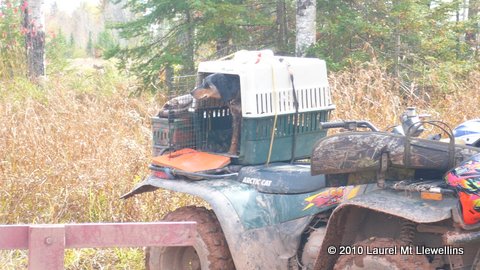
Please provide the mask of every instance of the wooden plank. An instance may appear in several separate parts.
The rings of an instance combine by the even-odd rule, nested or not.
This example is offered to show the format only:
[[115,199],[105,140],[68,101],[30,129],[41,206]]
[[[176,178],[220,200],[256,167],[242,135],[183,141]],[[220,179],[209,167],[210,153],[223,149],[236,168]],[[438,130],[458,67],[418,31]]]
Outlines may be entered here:
[[50,225],[0,225],[0,249],[29,249],[29,255],[28,270],[53,270],[64,269],[64,252],[65,248],[94,248],[164,246],[190,246],[195,244],[196,234],[196,222],[157,222],[153,223],[106,223],[84,224]]
[[28,249],[28,237],[29,225],[0,225],[0,250],[5,249],[5,250],[16,249]]
[[28,270],[57,270],[64,269],[64,260],[65,238],[65,227],[62,225],[32,225],[29,229],[29,255]]
[[100,224],[72,224],[66,225],[66,248],[81,248],[124,247],[168,246],[187,246],[195,244],[196,222],[157,222],[155,223],[122,223]]

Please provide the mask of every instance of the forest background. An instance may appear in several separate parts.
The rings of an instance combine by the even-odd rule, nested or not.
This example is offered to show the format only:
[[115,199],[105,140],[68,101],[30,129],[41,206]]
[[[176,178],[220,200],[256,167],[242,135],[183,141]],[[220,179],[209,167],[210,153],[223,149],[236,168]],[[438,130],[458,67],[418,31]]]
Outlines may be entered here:
[[[199,61],[216,59],[242,49],[270,49],[281,55],[300,55],[325,59],[329,69],[329,80],[337,107],[333,119],[366,119],[385,129],[398,122],[398,115],[408,106],[416,106],[419,112],[432,114],[432,118],[444,121],[452,127],[466,120],[480,117],[478,112],[480,76],[479,65],[479,0],[411,0],[389,1],[335,0],[277,0],[273,1],[243,0],[148,0],[102,1],[95,5],[84,3],[72,12],[61,11],[55,3],[45,9],[45,23],[46,76],[32,79],[27,70],[26,37],[31,32],[23,26],[23,14],[29,3],[42,1],[0,0],[0,224],[150,221],[160,220],[165,213],[183,205],[204,203],[198,199],[162,190],[125,201],[118,198],[147,175],[151,149],[150,120],[168,96],[172,77],[193,74]],[[67,251],[65,264],[67,269],[142,269],[143,253],[140,249],[111,249],[103,250],[83,249]],[[297,14],[313,5],[316,12],[313,44],[299,52],[297,46]],[[25,251],[1,251],[0,264],[5,269],[25,269],[27,256]]]

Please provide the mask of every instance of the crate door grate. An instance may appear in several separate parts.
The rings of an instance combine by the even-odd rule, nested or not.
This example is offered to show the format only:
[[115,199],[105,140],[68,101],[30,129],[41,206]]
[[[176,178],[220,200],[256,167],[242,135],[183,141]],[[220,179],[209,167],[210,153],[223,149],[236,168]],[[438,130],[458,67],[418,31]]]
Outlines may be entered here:
[[[295,113],[295,107],[292,89],[286,89],[273,93],[266,91],[261,91],[256,94],[256,111],[257,115],[265,115],[265,116],[277,114],[288,114]],[[296,92],[298,98],[299,108],[299,112],[314,111],[318,111],[327,109],[331,109],[330,107],[332,103],[329,87],[318,87],[316,88],[297,89]],[[278,104],[276,108],[274,106],[274,95],[276,95]]]
[[[173,151],[185,148],[196,148],[195,141],[192,114],[189,110],[190,105],[187,101],[191,100],[189,94],[195,85],[196,75],[190,75],[188,76],[180,76],[172,78],[170,86],[167,90],[164,100],[164,106],[160,111],[157,117],[152,117],[153,145],[153,154],[156,156],[163,154],[167,151]],[[186,107],[182,105],[187,104]]]

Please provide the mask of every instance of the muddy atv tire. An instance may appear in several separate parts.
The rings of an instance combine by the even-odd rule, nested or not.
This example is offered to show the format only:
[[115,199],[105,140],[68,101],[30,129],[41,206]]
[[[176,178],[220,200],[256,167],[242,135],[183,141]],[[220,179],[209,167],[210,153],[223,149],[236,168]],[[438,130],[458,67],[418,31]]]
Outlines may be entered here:
[[301,260],[303,266],[302,270],[309,270],[314,269],[315,261],[321,249],[321,245],[325,237],[326,233],[326,227],[323,226],[315,229],[309,236],[303,250]]
[[[395,269],[399,270],[404,269],[432,269],[432,267],[425,256],[416,254],[408,255],[404,255],[400,254],[400,246],[405,246],[405,244],[401,241],[388,238],[372,238],[358,242],[353,246],[359,246],[363,247],[363,254],[351,255],[342,255],[337,261],[334,267],[334,270],[341,270],[345,269],[348,270],[373,269],[377,270],[390,269]],[[397,245],[398,249],[397,254],[389,255],[371,255],[365,254],[368,246],[370,252],[374,248],[383,248],[392,247]]]
[[166,215],[163,221],[193,221],[197,222],[197,231],[196,242],[194,246],[180,247],[147,247],[145,262],[147,270],[224,270],[235,269],[231,255],[221,227],[213,211],[207,209],[203,207],[186,206],[175,210]]

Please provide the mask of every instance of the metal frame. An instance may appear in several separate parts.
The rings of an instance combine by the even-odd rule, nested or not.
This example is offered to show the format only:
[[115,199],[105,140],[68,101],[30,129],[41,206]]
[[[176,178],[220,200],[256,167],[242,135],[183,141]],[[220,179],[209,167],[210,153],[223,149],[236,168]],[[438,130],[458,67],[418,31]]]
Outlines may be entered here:
[[28,266],[28,270],[41,270],[45,269],[56,270],[64,269],[64,251],[68,248],[87,248],[128,247],[163,246],[190,246],[195,243],[196,229],[196,222],[158,222],[154,223],[109,223],[87,224],[66,224],[44,225],[0,225],[0,250],[21,249],[28,249],[28,255],[29,259]]

